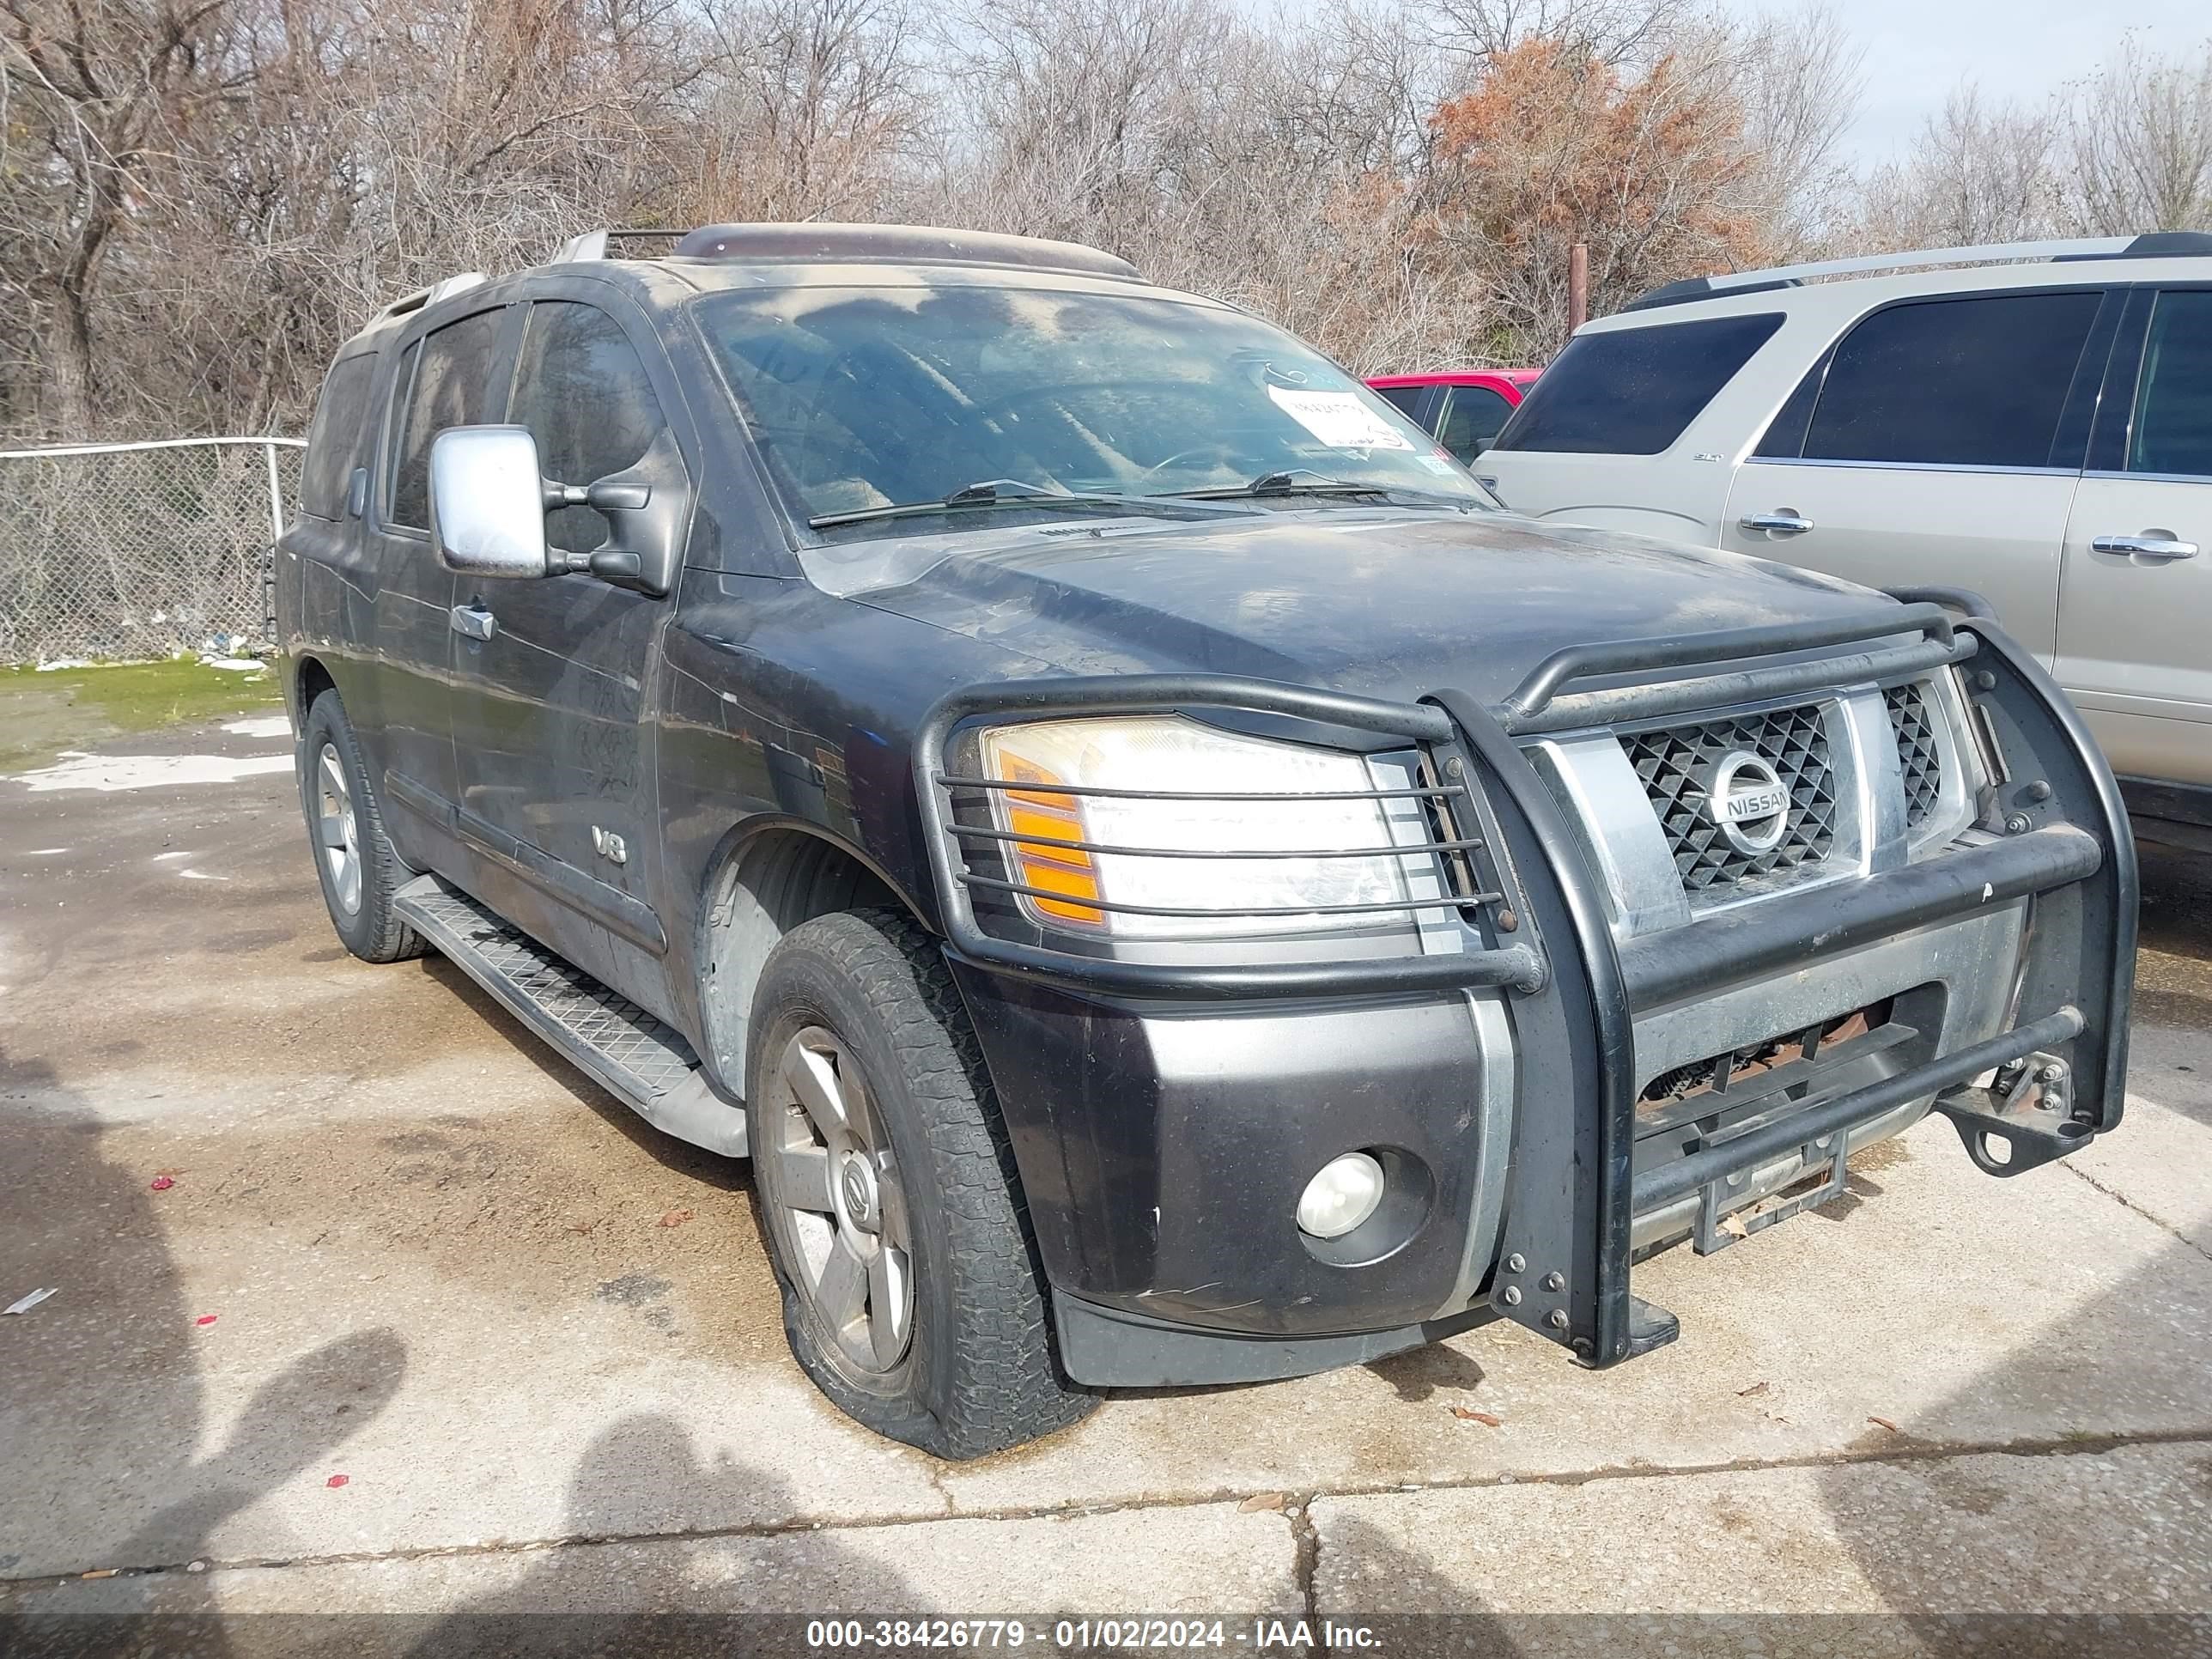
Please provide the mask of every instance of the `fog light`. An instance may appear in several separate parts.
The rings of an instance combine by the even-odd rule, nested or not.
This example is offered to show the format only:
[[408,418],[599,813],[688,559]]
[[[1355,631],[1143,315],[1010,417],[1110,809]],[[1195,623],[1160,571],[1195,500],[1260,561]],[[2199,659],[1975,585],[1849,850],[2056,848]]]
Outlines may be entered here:
[[1376,1159],[1364,1152],[1350,1152],[1332,1160],[1309,1183],[1297,1203],[1297,1221],[1302,1231],[1318,1238],[1332,1239],[1350,1232],[1374,1214],[1384,1194],[1385,1172]]

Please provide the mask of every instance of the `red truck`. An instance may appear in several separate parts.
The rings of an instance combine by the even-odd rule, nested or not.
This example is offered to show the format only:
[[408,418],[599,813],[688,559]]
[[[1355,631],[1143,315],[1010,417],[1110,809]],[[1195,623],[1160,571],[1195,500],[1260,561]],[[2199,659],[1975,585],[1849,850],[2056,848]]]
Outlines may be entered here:
[[1463,464],[1471,464],[1492,441],[1540,373],[1536,368],[1451,371],[1370,377],[1366,383],[1425,429]]

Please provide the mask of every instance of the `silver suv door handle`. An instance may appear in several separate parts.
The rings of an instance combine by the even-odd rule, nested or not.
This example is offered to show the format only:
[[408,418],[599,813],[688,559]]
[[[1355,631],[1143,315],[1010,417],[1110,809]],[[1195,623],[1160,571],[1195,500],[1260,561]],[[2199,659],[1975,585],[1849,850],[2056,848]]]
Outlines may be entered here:
[[1785,536],[1800,534],[1814,529],[1814,522],[1787,508],[1767,513],[1746,515],[1740,520],[1741,527],[1747,531],[1761,531]]
[[2095,537],[2090,544],[2094,550],[2103,553],[2130,555],[2160,561],[2184,559],[2196,556],[2199,550],[2197,543],[2174,538],[2169,532],[2151,532],[2140,535],[2110,535]]
[[450,626],[453,631],[481,642],[492,640],[496,630],[496,621],[493,613],[480,605],[453,605],[450,613]]

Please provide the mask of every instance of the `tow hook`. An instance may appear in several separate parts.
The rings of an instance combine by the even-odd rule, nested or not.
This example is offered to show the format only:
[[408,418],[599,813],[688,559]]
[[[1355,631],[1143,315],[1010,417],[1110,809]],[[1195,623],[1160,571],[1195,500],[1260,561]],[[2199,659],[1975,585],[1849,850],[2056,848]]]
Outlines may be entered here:
[[2067,1155],[2093,1139],[2094,1127],[2072,1116],[2071,1069],[2064,1060],[2056,1054],[2036,1053],[2000,1065],[1990,1086],[1963,1085],[1938,1097],[1935,1103],[1959,1132],[1971,1160],[1985,1173],[2002,1176],[2015,1175]]

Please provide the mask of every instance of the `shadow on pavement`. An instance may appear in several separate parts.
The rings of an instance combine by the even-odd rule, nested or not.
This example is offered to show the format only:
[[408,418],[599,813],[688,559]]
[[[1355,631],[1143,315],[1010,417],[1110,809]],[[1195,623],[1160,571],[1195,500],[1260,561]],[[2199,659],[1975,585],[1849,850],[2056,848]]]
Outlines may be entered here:
[[[2153,1400],[2131,1400],[2130,1353],[2154,1345],[2170,1354],[2203,1340],[2203,1297],[2172,1296],[2172,1275],[2206,1270],[2203,1255],[2179,1242],[2109,1292],[2074,1308],[2023,1308],[2017,1345],[1971,1383],[1889,1431],[1872,1425],[1843,1462],[1819,1468],[1617,1478],[1513,1502],[1486,1523],[1480,1504],[1463,1510],[1482,1536],[1407,1547],[1404,1533],[1339,1513],[1321,1547],[1323,1613],[1370,1627],[1380,1651],[1525,1659],[2152,1659],[2212,1653],[2212,1396],[2192,1427],[2117,1436],[2066,1427],[2070,1413],[2039,1413],[2038,1444],[2019,1453],[1960,1455],[1944,1442],[2008,1439],[1994,1424],[2053,1397],[2085,1399],[2084,1425],[2100,1422],[2095,1397],[2109,1393],[2124,1419],[2175,1419]],[[1615,1612],[1650,1551],[1683,1571],[1668,1601],[1718,1608],[1770,1599],[1776,1611]],[[2093,1389],[2061,1376],[2038,1336],[2055,1319],[2112,1354]],[[1597,1612],[1536,1612],[1579,1597]],[[1485,1584],[1511,1585],[1510,1601],[1486,1601]]]
[[483,1656],[647,1653],[678,1659],[733,1654],[804,1652],[806,1620],[842,1611],[898,1615],[915,1606],[915,1594],[898,1575],[854,1554],[827,1531],[792,1532],[772,1538],[732,1537],[592,1543],[635,1522],[640,1490],[653,1492],[673,1517],[741,1513],[784,1483],[776,1476],[728,1459],[702,1461],[682,1424],[659,1414],[641,1414],[618,1421],[596,1437],[576,1465],[567,1504],[570,1546],[538,1553],[528,1572],[502,1589],[479,1596],[434,1624],[406,1650],[410,1659],[481,1659]]
[[[125,1583],[162,1587],[165,1603],[183,1613],[206,1603],[205,1581],[180,1570],[219,1553],[222,1523],[318,1462],[391,1402],[406,1366],[405,1346],[386,1328],[343,1335],[293,1362],[255,1392],[217,1452],[204,1460],[195,1455],[209,1425],[196,1314],[185,1299],[147,1173],[110,1161],[101,1154],[102,1122],[41,1063],[14,1063],[0,1053],[0,1284],[9,1300],[33,1287],[56,1286],[58,1293],[27,1313],[0,1321],[0,1416],[10,1425],[0,1458],[7,1497],[0,1505],[0,1577],[167,1569]],[[75,1631],[72,1650],[103,1650],[100,1620]],[[220,1640],[194,1644],[194,1652],[222,1653]]]

